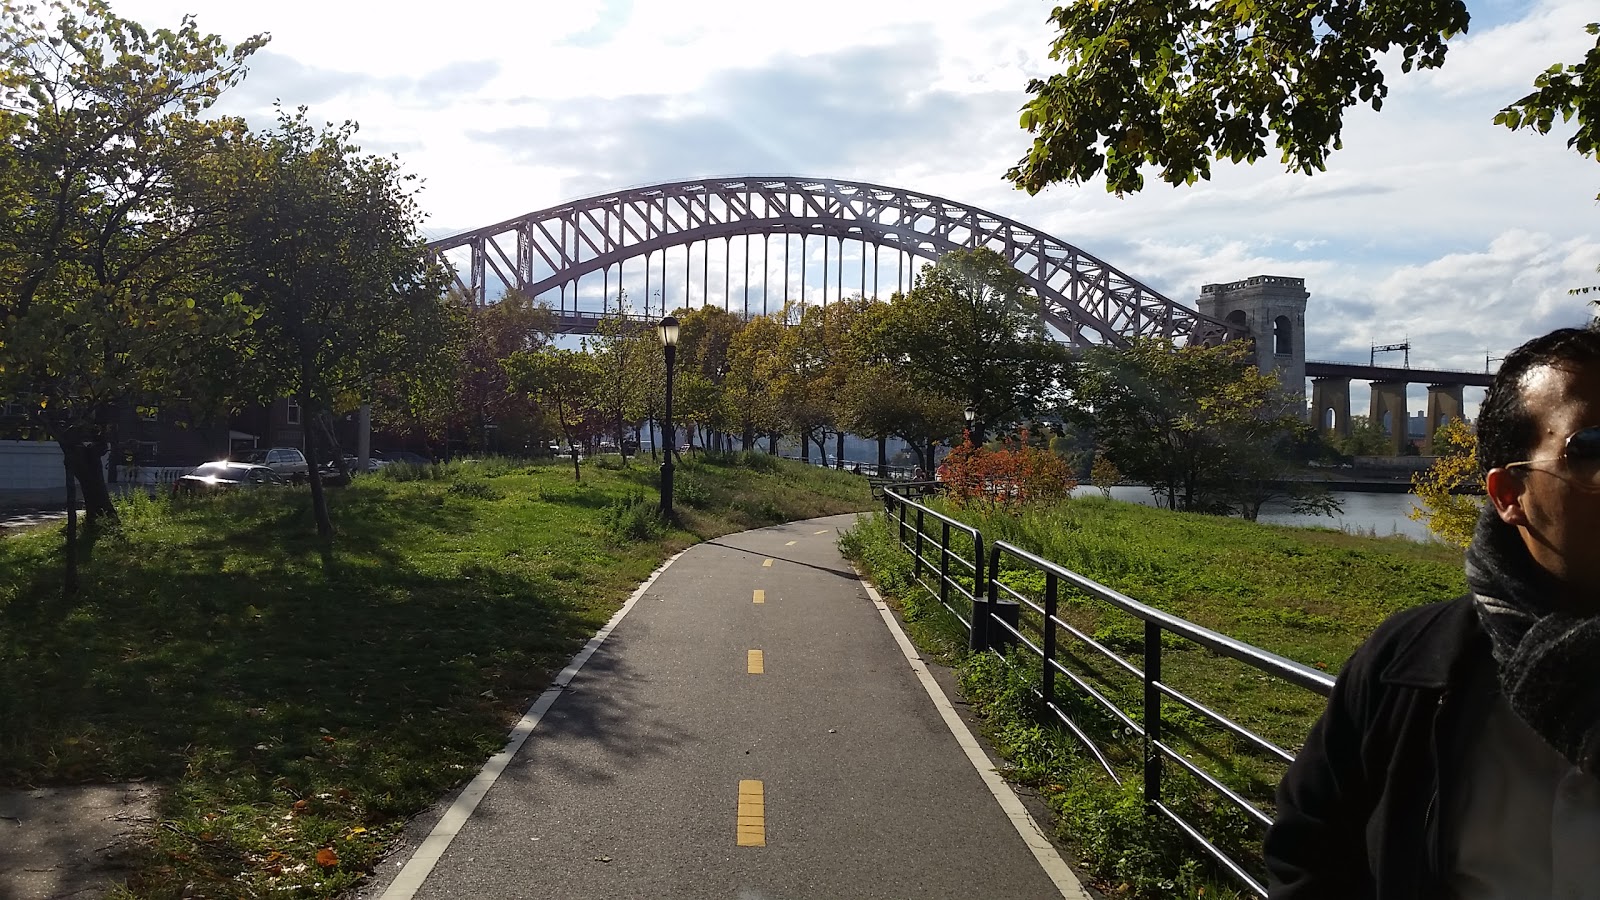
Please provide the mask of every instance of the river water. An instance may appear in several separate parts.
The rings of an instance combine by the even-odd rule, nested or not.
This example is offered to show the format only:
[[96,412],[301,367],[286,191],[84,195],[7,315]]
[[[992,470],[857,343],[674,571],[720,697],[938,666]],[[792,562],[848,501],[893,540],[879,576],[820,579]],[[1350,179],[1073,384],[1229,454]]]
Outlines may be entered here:
[[[1408,519],[1408,513],[1417,506],[1417,498],[1412,494],[1349,492],[1334,491],[1329,493],[1342,504],[1343,512],[1333,517],[1293,513],[1286,504],[1269,504],[1263,508],[1258,521],[1273,524],[1330,527],[1351,532],[1381,536],[1402,535],[1420,541],[1434,540],[1424,523]],[[1116,486],[1111,489],[1113,499],[1153,506],[1159,505],[1147,488],[1136,486]],[[1073,491],[1076,496],[1091,496],[1098,492],[1097,488],[1085,485]]]

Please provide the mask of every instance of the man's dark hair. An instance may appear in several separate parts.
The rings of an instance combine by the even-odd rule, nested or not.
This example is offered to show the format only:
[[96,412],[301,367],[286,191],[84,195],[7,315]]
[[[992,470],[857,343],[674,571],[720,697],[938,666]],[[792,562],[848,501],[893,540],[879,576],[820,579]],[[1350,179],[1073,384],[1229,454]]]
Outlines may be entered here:
[[1480,409],[1477,430],[1477,457],[1480,468],[1485,472],[1512,462],[1528,459],[1537,438],[1538,426],[1534,413],[1525,402],[1522,382],[1529,371],[1540,366],[1562,367],[1575,364],[1600,364],[1600,331],[1592,328],[1563,328],[1533,339],[1518,347],[1505,357]]

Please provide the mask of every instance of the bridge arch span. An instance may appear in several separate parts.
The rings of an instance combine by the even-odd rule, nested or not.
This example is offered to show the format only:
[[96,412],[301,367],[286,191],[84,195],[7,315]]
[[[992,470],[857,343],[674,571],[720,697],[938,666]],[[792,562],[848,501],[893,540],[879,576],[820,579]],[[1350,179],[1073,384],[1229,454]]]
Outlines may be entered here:
[[1134,336],[1164,336],[1180,341],[1214,341],[1229,338],[1236,329],[1174,301],[1076,246],[1009,218],[933,195],[863,182],[794,177],[750,177],[680,181],[603,194],[555,206],[430,243],[429,248],[454,268],[458,287],[483,304],[491,277],[535,297],[578,284],[579,279],[643,256],[648,272],[653,254],[701,243],[709,254],[709,241],[745,236],[797,235],[846,241],[859,242],[864,247],[887,248],[908,256],[932,261],[954,249],[988,247],[1006,257],[1043,301],[1045,321],[1073,345],[1122,344]]

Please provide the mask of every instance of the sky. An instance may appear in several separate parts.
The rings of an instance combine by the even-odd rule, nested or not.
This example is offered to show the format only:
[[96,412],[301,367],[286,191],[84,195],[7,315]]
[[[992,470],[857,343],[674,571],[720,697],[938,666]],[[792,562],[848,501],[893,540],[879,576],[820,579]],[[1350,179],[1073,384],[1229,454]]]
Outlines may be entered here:
[[[273,102],[308,107],[313,120],[360,122],[363,149],[393,154],[423,182],[424,233],[435,239],[608,190],[683,179],[737,175],[799,175],[865,181],[931,193],[1011,217],[1080,247],[1180,302],[1192,303],[1201,285],[1266,274],[1302,277],[1311,296],[1305,318],[1308,358],[1367,361],[1373,344],[1410,340],[1412,367],[1478,369],[1532,335],[1589,320],[1589,307],[1568,288],[1600,283],[1600,166],[1565,147],[1571,128],[1543,136],[1506,131],[1491,120],[1553,62],[1578,62],[1592,42],[1582,25],[1599,18],[1592,0],[1468,0],[1473,26],[1452,42],[1444,68],[1405,76],[1389,64],[1390,95],[1381,113],[1362,107],[1347,112],[1341,150],[1312,178],[1286,172],[1271,156],[1253,165],[1216,164],[1211,181],[1174,189],[1150,177],[1144,192],[1117,198],[1100,183],[1058,186],[1031,197],[1001,178],[1031,142],[1017,124],[1028,80],[1061,70],[1049,57],[1051,2],[1026,0],[981,3],[815,0],[802,4],[760,4],[727,0],[546,0],[406,5],[366,0],[277,0],[270,4],[185,0],[112,0],[115,11],[150,27],[173,25],[186,13],[231,43],[265,31],[273,38],[217,109],[270,126]],[[1352,384],[1355,413],[1365,412],[1365,386]],[[1410,407],[1419,409],[1426,389],[1413,386]]]

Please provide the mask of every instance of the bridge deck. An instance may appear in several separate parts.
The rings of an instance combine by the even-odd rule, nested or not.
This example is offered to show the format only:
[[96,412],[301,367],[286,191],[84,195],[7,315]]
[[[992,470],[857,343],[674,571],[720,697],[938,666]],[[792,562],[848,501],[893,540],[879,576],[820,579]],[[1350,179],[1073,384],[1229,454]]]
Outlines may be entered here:
[[1353,363],[1307,360],[1306,365],[1306,375],[1311,378],[1331,377],[1383,382],[1423,383],[1437,385],[1455,385],[1487,387],[1492,384],[1494,374],[1455,370],[1444,370],[1389,367]]

